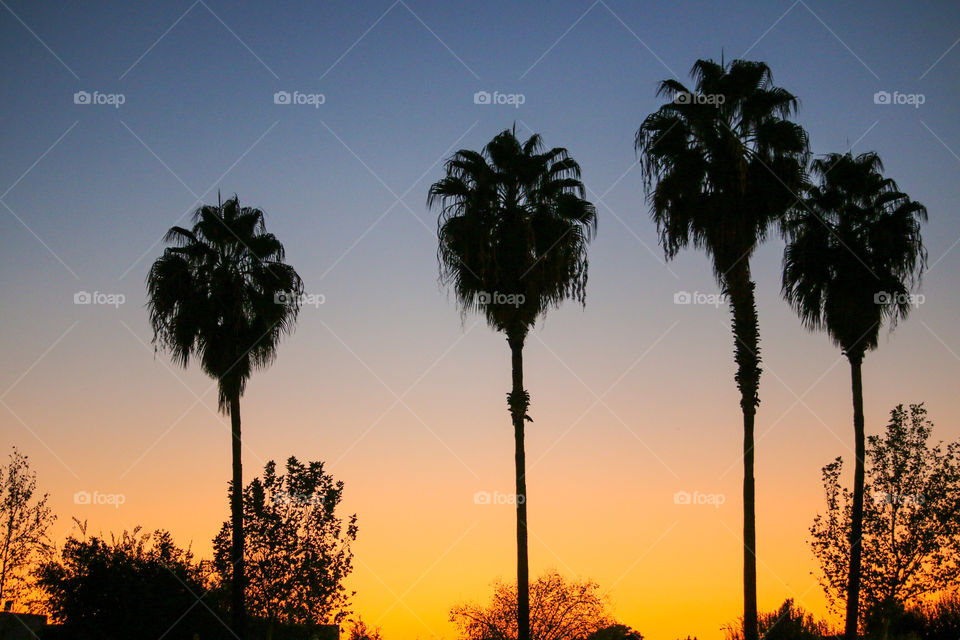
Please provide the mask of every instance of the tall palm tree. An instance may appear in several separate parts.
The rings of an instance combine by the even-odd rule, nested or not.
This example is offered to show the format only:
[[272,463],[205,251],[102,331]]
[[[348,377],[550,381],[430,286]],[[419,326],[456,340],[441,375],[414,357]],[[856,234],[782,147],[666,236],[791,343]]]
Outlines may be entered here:
[[829,154],[812,162],[811,173],[819,178],[819,184],[810,186],[803,204],[787,220],[785,227],[788,239],[783,261],[782,292],[809,330],[825,330],[851,364],[855,442],[854,494],[851,520],[845,639],[855,640],[858,628],[864,481],[865,441],[861,365],[866,352],[875,349],[884,319],[893,324],[907,316],[911,308],[911,287],[918,282],[927,260],[919,226],[928,217],[925,207],[898,190],[896,183],[882,175],[883,165],[877,153],[865,153],[855,157],[851,153]]
[[268,366],[275,357],[281,336],[292,331],[299,308],[299,299],[304,287],[294,268],[284,263],[285,249],[275,236],[265,231],[264,213],[259,209],[240,206],[236,196],[215,206],[203,205],[195,211],[192,229],[175,226],[166,233],[165,242],[172,243],[152,265],[147,280],[149,313],[156,347],[169,351],[174,361],[186,368],[191,357],[198,360],[203,371],[218,382],[218,408],[231,416],[232,452],[231,510],[232,523],[232,616],[234,632],[242,639],[245,632],[243,535],[240,398],[253,371]]
[[514,129],[501,132],[480,151],[458,150],[445,164],[446,176],[429,187],[428,206],[439,205],[438,232],[438,258],[441,282],[451,287],[463,312],[475,311],[483,315],[490,327],[505,334],[512,357],[512,390],[507,396],[514,429],[516,480],[518,611],[518,640],[530,639],[524,427],[528,417],[529,395],[523,386],[523,344],[532,325],[550,306],[556,307],[569,298],[584,304],[588,265],[586,248],[596,229],[596,209],[585,199],[579,166],[563,147],[543,150],[540,135],[533,135],[521,144]]
[[645,181],[645,190],[666,256],[671,258],[688,245],[705,251],[712,260],[714,274],[731,307],[737,382],[743,419],[743,456],[744,628],[745,640],[757,640],[755,500],[754,475],[754,424],[760,375],[759,334],[750,259],[758,243],[764,240],[771,225],[779,220],[795,201],[794,193],[803,185],[809,143],[804,129],[788,119],[798,108],[798,98],[773,84],[770,68],[762,62],[735,60],[728,65],[699,59],[690,70],[696,86],[692,92],[676,79],[660,82],[657,95],[673,99],[645,119],[634,138]]

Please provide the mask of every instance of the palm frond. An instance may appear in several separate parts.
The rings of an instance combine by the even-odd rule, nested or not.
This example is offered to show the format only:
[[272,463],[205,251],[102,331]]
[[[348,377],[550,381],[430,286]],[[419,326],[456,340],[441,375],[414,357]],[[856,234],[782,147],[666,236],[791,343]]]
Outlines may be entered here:
[[522,338],[547,307],[560,305],[566,298],[584,302],[587,268],[586,249],[596,230],[596,209],[584,199],[585,189],[580,179],[581,169],[564,148],[543,149],[542,139],[536,134],[522,142],[517,139],[515,129],[500,132],[481,151],[459,150],[445,163],[446,175],[429,187],[427,206],[438,209],[438,259],[441,283],[452,290],[463,313],[480,312],[494,329]]
[[265,230],[265,216],[261,210],[241,206],[236,195],[217,206],[202,205],[193,214],[193,228],[172,227],[164,238],[170,244],[153,264],[147,277],[148,305],[154,346],[170,353],[176,363],[186,367],[191,358],[197,358],[204,372],[219,381],[219,407],[226,412],[233,394],[243,392],[247,380],[254,370],[267,366],[274,359],[280,339],[291,332],[298,313],[303,284],[295,270],[285,263],[285,249],[277,238]]
[[805,199],[784,229],[788,242],[784,255],[783,290],[785,298],[798,313],[808,328],[827,331],[833,341],[848,354],[860,355],[877,347],[881,328],[885,321],[892,327],[910,313],[912,306],[911,290],[919,283],[927,258],[920,231],[921,224],[928,218],[925,207],[898,190],[895,182],[882,176],[883,163],[876,153],[870,152],[855,156],[848,154],[828,154],[811,162],[811,174],[818,178],[818,183],[810,186]]

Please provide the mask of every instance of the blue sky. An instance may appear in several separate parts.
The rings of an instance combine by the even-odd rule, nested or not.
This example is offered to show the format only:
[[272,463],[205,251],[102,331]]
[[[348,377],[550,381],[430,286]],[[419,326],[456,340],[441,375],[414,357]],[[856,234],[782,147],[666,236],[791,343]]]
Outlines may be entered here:
[[[402,238],[421,242],[433,220],[423,207],[425,187],[440,174],[435,162],[453,147],[478,146],[514,121],[543,133],[548,144],[567,146],[584,167],[587,185],[601,195],[633,164],[632,135],[642,118],[656,107],[655,82],[675,74],[684,79],[695,58],[746,55],[769,62],[777,82],[800,96],[803,107],[798,119],[808,128],[816,152],[875,149],[881,153],[892,176],[936,211],[952,200],[938,186],[952,183],[960,137],[954,109],[957,68],[955,6],[873,3],[866,21],[862,7],[809,3],[687,3],[667,6],[617,2],[532,4],[502,3],[231,3],[164,3],[143,7],[104,3],[66,6],[13,2],[6,5],[2,23],[4,56],[10,61],[5,76],[2,180],[9,186],[53,143],[57,145],[3,198],[10,208],[82,279],[138,289],[147,259],[142,257],[163,230],[202,195],[211,201],[219,188],[277,214],[277,228],[310,243],[308,249],[290,238],[291,250],[324,269],[401,194],[411,189],[389,215],[410,218]],[[605,196],[622,221],[604,215],[601,233],[637,233],[652,245],[635,170]],[[30,259],[45,272],[64,268],[39,256],[47,250],[6,210],[4,242],[20,248],[3,253],[15,265]],[[324,94],[321,108],[272,104],[275,90]],[[873,104],[873,93],[880,90],[924,94],[923,106]],[[122,107],[73,104],[74,91],[124,94]],[[522,106],[473,104],[473,93],[482,90],[524,95]]]

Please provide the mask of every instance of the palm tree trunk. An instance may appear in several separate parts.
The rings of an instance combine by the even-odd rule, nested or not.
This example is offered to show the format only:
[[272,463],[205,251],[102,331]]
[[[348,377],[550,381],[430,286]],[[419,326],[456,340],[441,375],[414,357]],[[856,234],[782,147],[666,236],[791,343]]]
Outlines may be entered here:
[[231,505],[232,534],[231,559],[233,576],[232,587],[232,624],[234,633],[239,640],[244,640],[246,622],[244,597],[245,579],[243,513],[243,495],[241,449],[240,391],[234,391],[230,400],[230,407],[232,434],[232,482]]
[[743,489],[743,535],[744,551],[743,574],[744,604],[743,633],[744,640],[759,640],[757,601],[755,488],[754,465],[754,428],[756,408],[759,403],[758,392],[760,368],[758,320],[754,294],[755,284],[751,281],[749,265],[745,260],[741,260],[728,271],[727,289],[733,314],[732,327],[735,339],[736,382],[741,393],[741,406],[743,417],[743,456],[744,466]]
[[858,629],[862,550],[862,529],[865,480],[864,460],[865,456],[865,440],[861,367],[863,355],[859,353],[847,354],[851,367],[855,439],[855,455],[854,486],[850,536],[850,559],[847,586],[846,618],[844,640],[856,640]]
[[507,339],[511,349],[512,363],[512,390],[508,398],[514,427],[515,445],[517,537],[518,640],[530,640],[528,547],[524,435],[525,423],[529,401],[527,394],[523,387],[523,358],[522,354],[524,339],[511,337]]

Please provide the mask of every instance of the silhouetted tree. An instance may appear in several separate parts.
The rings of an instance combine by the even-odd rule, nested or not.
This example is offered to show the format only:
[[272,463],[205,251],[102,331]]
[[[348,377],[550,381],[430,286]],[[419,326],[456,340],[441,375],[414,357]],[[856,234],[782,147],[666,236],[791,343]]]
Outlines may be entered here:
[[53,549],[53,545],[46,532],[56,519],[47,503],[49,494],[45,493],[41,495],[36,493],[36,473],[30,470],[28,458],[13,446],[7,466],[0,466],[0,602],[13,601],[14,611],[21,611],[33,604],[29,601],[34,581],[32,570],[38,563],[48,559]]
[[[616,623],[610,612],[607,598],[599,592],[599,586],[592,581],[566,580],[555,571],[550,571],[531,584],[530,640],[608,640],[634,640],[631,636],[616,635],[618,626],[627,633],[637,633]],[[516,611],[517,605],[516,585],[495,581],[492,601],[486,605],[471,603],[457,605],[451,608],[450,619],[458,628],[461,640],[517,640],[518,634]],[[610,635],[593,635],[602,632]]]
[[[864,500],[861,546],[862,555],[859,618],[876,613],[887,619],[899,609],[919,603],[925,596],[956,586],[960,580],[960,441],[930,445],[933,424],[927,419],[923,405],[910,405],[909,411],[899,404],[893,411],[883,436],[869,436],[866,452],[865,492],[872,494],[872,500]],[[811,545],[821,569],[820,580],[832,608],[838,611],[846,605],[853,512],[853,495],[840,484],[842,458],[822,468],[827,510],[817,515],[811,528]]]
[[743,443],[744,475],[743,485],[744,599],[745,640],[757,640],[755,500],[754,473],[754,419],[759,400],[760,359],[758,322],[750,259],[758,243],[765,239],[771,224],[777,223],[796,200],[794,195],[804,184],[809,141],[803,128],[786,118],[797,111],[798,99],[773,83],[769,67],[761,62],[736,60],[725,66],[710,60],[697,60],[690,72],[697,86],[691,91],[676,79],[661,81],[657,94],[673,99],[645,119],[636,135],[635,147],[640,155],[645,190],[666,256],[671,258],[688,245],[704,250],[712,260],[714,274],[731,306],[737,386],[740,391],[744,433]]
[[517,611],[520,640],[529,640],[529,610],[524,430],[528,415],[529,395],[523,386],[523,345],[530,329],[547,309],[571,298],[584,304],[587,275],[587,246],[596,228],[596,209],[585,199],[579,166],[563,147],[543,151],[541,136],[533,135],[522,144],[511,129],[499,133],[482,151],[460,150],[445,163],[446,176],[430,187],[427,206],[441,205],[438,223],[440,282],[451,286],[462,310],[480,312],[492,328],[505,334],[510,348],[512,361],[512,390],[507,396],[514,429],[515,453],[519,602]]
[[919,278],[926,259],[919,226],[927,217],[926,208],[899,191],[894,180],[882,177],[882,160],[874,153],[858,154],[829,154],[812,162],[812,173],[819,178],[819,184],[810,186],[804,202],[786,222],[788,241],[784,254],[783,294],[809,330],[825,330],[851,363],[856,461],[855,465],[850,558],[847,581],[846,640],[855,640],[858,630],[862,524],[864,496],[864,454],[865,440],[861,367],[865,352],[877,348],[880,329],[884,319],[894,324],[908,315],[913,301],[909,288]]
[[940,598],[936,601],[921,603],[915,610],[923,622],[924,633],[922,635],[923,640],[955,640],[960,637],[960,597],[954,593]]
[[625,625],[619,624],[615,624],[599,630],[588,636],[586,640],[643,640],[644,637],[638,632]]
[[[235,196],[215,206],[203,205],[194,213],[192,229],[175,226],[166,233],[165,241],[176,245],[167,248],[151,267],[147,280],[148,298],[154,345],[170,352],[175,362],[185,367],[191,357],[196,358],[206,374],[217,380],[219,389],[218,403],[220,410],[230,415],[232,438],[232,487],[242,487],[240,398],[253,371],[268,366],[275,357],[281,336],[293,330],[303,288],[301,279],[293,268],[285,263],[284,247],[274,235],[265,231],[264,212],[256,208],[242,207]],[[232,609],[234,632],[243,640],[244,628],[243,590],[245,585],[243,557],[242,491],[235,491],[232,503]]]
[[[257,477],[244,489],[245,562],[248,584],[245,591],[247,612],[266,621],[268,637],[281,625],[298,625],[309,627],[342,622],[350,612],[346,609],[352,592],[347,592],[342,583],[352,570],[352,554],[350,546],[357,536],[356,514],[349,516],[345,522],[336,512],[342,501],[343,483],[326,474],[322,462],[302,463],[292,456],[286,461],[286,473],[278,474],[275,461],[266,463],[262,479]],[[219,576],[229,583],[231,577],[231,526],[226,521],[214,541],[214,565]]]
[[[787,599],[777,611],[759,615],[758,624],[759,634],[766,640],[824,640],[837,637],[826,622],[815,619],[813,615],[805,611],[802,607],[795,605],[793,599]],[[742,618],[735,623],[725,627],[725,640],[743,640]]]
[[38,570],[39,582],[49,595],[48,606],[54,618],[63,624],[70,637],[80,640],[119,640],[162,636],[171,640],[192,639],[197,634],[204,638],[216,637],[223,624],[219,619],[214,595],[208,590],[204,573],[189,551],[176,546],[168,532],[159,530],[152,534],[141,534],[139,526],[130,532],[125,531],[118,537],[85,537],[85,522],[81,527],[82,537],[70,536],[65,542],[59,558],[45,563]]
[[348,640],[382,640],[381,631],[379,627],[370,627],[359,615],[356,620],[349,620],[350,628]]

